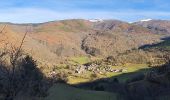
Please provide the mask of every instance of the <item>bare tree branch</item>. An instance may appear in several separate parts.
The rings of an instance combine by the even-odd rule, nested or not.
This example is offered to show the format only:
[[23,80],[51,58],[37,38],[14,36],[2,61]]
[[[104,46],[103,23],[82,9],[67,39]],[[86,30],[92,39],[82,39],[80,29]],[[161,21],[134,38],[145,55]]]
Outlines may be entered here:
[[[15,65],[15,63],[18,57],[22,47],[25,39],[28,32],[29,31],[26,31],[22,39],[17,51],[15,53],[12,61],[12,65]],[[14,48],[14,50],[15,50],[15,49]]]
[[7,26],[6,24],[1,30],[0,33],[4,33],[3,32]]

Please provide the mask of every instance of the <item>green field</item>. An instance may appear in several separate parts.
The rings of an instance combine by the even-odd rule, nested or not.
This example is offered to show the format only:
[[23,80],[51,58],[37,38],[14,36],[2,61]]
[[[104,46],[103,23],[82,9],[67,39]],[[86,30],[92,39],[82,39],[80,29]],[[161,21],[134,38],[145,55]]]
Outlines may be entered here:
[[90,59],[87,57],[84,56],[80,57],[74,57],[70,58],[70,59],[69,63],[74,64],[84,64],[90,62]]
[[[124,82],[129,79],[130,79],[136,75],[140,73],[145,73],[149,67],[148,66],[147,64],[128,64],[124,65],[124,68],[128,69],[127,70],[127,72],[113,73],[107,73],[107,76],[105,76],[106,78],[109,77],[114,77],[118,78],[120,82]],[[112,66],[114,67],[121,68],[120,66]]]
[[124,68],[128,70],[125,72],[107,72],[105,75],[97,74],[97,77],[95,79],[91,79],[91,75],[94,73],[87,71],[86,73],[80,74],[70,75],[68,78],[68,83],[71,84],[75,84],[84,82],[88,82],[92,80],[103,78],[115,78],[115,77],[119,79],[119,81],[124,82],[129,79],[135,75],[139,73],[145,73],[145,71],[149,68],[147,64],[127,64],[123,66],[111,66],[116,69]]
[[75,88],[68,85],[62,84],[57,84],[52,87],[51,88],[49,91],[49,96],[44,99],[47,100],[117,100],[116,97],[118,96],[115,94],[106,92],[94,91],[84,90]]
[[[50,94],[44,99],[47,100],[120,100],[120,95],[121,94],[110,93],[101,91],[97,91],[87,90],[75,88],[69,85],[64,84],[60,84],[58,83],[51,87],[48,92]],[[120,82],[124,82],[129,79],[130,79],[136,75],[140,73],[145,73],[148,68],[149,67],[145,64],[126,64],[123,66],[111,66],[114,68],[122,68],[122,67],[127,69],[127,72],[113,73],[108,72],[106,75],[97,75],[99,76],[95,79],[106,78],[114,78],[116,77]],[[71,84],[77,84],[83,82],[89,82],[91,81],[90,76],[92,73],[88,71],[87,72],[76,76],[77,75],[71,75],[67,78],[69,79],[68,83]],[[83,57],[80,61],[85,61]],[[76,59],[75,59],[73,60],[78,60]],[[117,99],[118,97],[119,99]]]

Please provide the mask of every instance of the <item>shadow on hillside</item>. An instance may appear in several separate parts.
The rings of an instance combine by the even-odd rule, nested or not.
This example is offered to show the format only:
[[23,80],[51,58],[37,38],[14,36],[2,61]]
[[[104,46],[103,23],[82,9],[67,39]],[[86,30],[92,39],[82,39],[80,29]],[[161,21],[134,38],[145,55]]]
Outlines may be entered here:
[[86,88],[90,89],[90,87],[93,87],[97,85],[97,84],[104,83],[112,83],[110,84],[117,83],[125,83],[129,81],[130,81],[131,78],[136,78],[138,76],[142,76],[140,77],[144,78],[144,73],[145,73],[150,69],[142,69],[135,72],[123,73],[122,74],[107,78],[103,78],[99,79],[89,82],[85,82],[74,85],[73,86],[81,88]]
[[[9,69],[7,68],[11,66],[7,66],[6,64],[0,63],[0,89],[1,87],[0,94],[3,96],[0,98],[4,98],[1,100],[27,100],[27,99],[24,98],[28,98],[28,100],[36,100],[35,97],[44,97],[48,95],[47,91],[53,84],[57,83],[61,83],[66,84],[64,80],[60,77],[62,76],[55,75],[54,77],[48,78],[41,72],[41,69],[37,68],[36,61],[35,61],[31,58],[33,57],[27,56],[26,57],[18,61],[16,65],[14,71],[13,69]],[[108,92],[117,93],[123,95],[122,97],[124,97],[126,94],[127,93],[126,88],[126,83],[128,83],[134,81],[140,80],[144,78],[144,74],[142,73],[146,72],[147,69],[143,69],[135,72],[128,73],[124,73],[113,77],[100,79],[93,81],[79,84],[73,85],[69,85],[78,88],[90,90],[100,91],[104,91]]]
[[[160,80],[156,78],[155,80],[151,73],[151,76],[147,76],[147,73],[153,72],[158,68],[152,68],[148,69],[142,69],[135,72],[128,73],[124,73],[119,75],[108,78],[104,78],[89,82],[81,83],[72,86],[83,89],[99,91],[104,91],[118,94],[117,100],[160,100],[155,98],[157,98],[163,96],[167,97],[168,98],[167,95],[170,93],[170,86],[169,81],[164,83],[165,82],[160,82]],[[163,76],[162,81],[166,80]]]
[[127,85],[130,83],[142,80],[146,77],[145,76],[144,74],[148,71],[152,69],[142,69],[140,70],[139,70],[135,72],[123,73],[119,75],[107,78],[98,79],[90,82],[86,82],[73,85],[71,86],[75,86],[74,87],[83,89],[87,90],[102,91],[109,92],[113,93],[120,94],[118,98],[122,98],[124,100],[128,100],[129,96],[128,98],[127,91],[128,91],[127,89]]
[[0,100],[37,100],[33,97],[42,97],[47,96],[47,92],[46,92],[50,86],[50,85],[52,82],[50,78],[45,77],[45,76],[37,66],[35,61],[29,56],[27,56],[23,58],[14,63],[11,64],[13,65],[9,65],[4,62],[0,60],[0,96]]
[[161,46],[161,47],[164,46],[170,46],[170,37],[166,37],[161,39],[162,41],[163,42],[152,44],[147,44],[140,47],[138,48],[141,49],[147,49],[157,47],[157,48]]
[[[15,67],[15,71],[8,69],[6,65],[2,63],[0,63],[0,89],[1,87],[0,93],[3,97],[4,96],[3,100],[22,100],[26,98],[28,98],[28,100],[38,100],[36,99],[31,97],[44,97],[48,95],[47,92],[50,87],[51,86],[56,83],[60,83],[67,84],[62,79],[60,80],[61,77],[57,76],[50,78],[45,77],[45,76],[37,66],[36,63],[31,57],[27,56],[23,60],[19,61]],[[104,78],[89,82],[81,83],[73,85],[69,85],[78,88],[89,90],[100,91],[104,91],[119,94],[117,100],[136,100],[136,99],[140,100],[144,100],[145,97],[150,98],[147,100],[157,100],[153,98],[155,96],[154,91],[156,91],[164,88],[169,89],[170,85],[161,84],[152,80],[150,81],[146,81],[146,77],[145,73],[150,72],[150,70],[154,70],[156,68],[151,68],[149,69],[142,69],[135,72],[127,73],[123,73],[119,75],[108,78]]]

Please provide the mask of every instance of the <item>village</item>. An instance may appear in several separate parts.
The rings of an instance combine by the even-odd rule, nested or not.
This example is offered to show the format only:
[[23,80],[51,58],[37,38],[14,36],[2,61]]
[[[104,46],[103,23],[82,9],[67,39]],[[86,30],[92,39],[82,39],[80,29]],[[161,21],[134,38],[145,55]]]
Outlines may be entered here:
[[118,73],[124,72],[127,72],[127,68],[119,67],[121,68],[115,68],[111,65],[100,65],[92,63],[92,64],[77,65],[77,68],[75,69],[75,73],[81,74],[82,73],[86,73],[84,72],[88,71],[95,73],[102,74],[109,72]]

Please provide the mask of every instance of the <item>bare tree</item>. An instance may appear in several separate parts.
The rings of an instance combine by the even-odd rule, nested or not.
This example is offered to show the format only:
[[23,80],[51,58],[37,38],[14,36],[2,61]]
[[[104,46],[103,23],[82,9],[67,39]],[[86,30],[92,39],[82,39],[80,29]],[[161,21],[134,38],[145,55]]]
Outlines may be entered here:
[[[28,30],[25,31],[27,32],[25,32],[23,37],[20,43],[19,42],[19,46],[17,47],[9,43],[8,40],[9,40],[5,33],[5,29],[7,28],[7,25],[4,25],[0,31],[0,36],[1,34],[3,38],[1,38],[0,43],[3,47],[1,47],[0,58],[0,74],[3,78],[3,80],[7,80],[9,81],[5,84],[9,86],[5,86],[7,87],[6,90],[7,91],[9,96],[11,97],[15,97],[13,96],[17,93],[15,93],[14,84],[16,73],[15,74],[16,67],[16,63],[18,59],[22,54],[21,51],[22,53],[22,47],[27,34],[28,34]],[[2,60],[5,56],[9,56],[10,64],[9,63],[10,67],[4,62],[6,62],[5,60],[7,59]],[[10,44],[10,48],[9,46]]]
[[[17,46],[9,43],[4,47],[5,49],[1,52],[0,53],[0,94],[3,94],[5,100],[14,100],[14,98],[22,93],[24,94],[25,93],[30,96],[45,96],[46,94],[47,89],[49,85],[48,86],[45,80],[44,82],[44,76],[39,69],[38,67],[37,69],[37,64],[35,60],[30,56],[26,54],[24,54],[22,49],[27,35],[29,32],[27,29],[20,42],[19,42]],[[0,32],[2,32],[2,36],[5,29],[5,25],[2,30]],[[3,43],[5,42],[0,42],[0,44]],[[1,59],[5,59],[4,61]]]
[[[11,84],[13,85],[15,75],[16,65],[17,59],[22,55],[21,52],[24,41],[28,32],[29,31],[26,31],[20,43],[19,47],[15,48],[14,47],[14,51],[10,52],[10,62],[12,66],[11,80]],[[12,94],[15,95],[15,94],[16,93]]]

